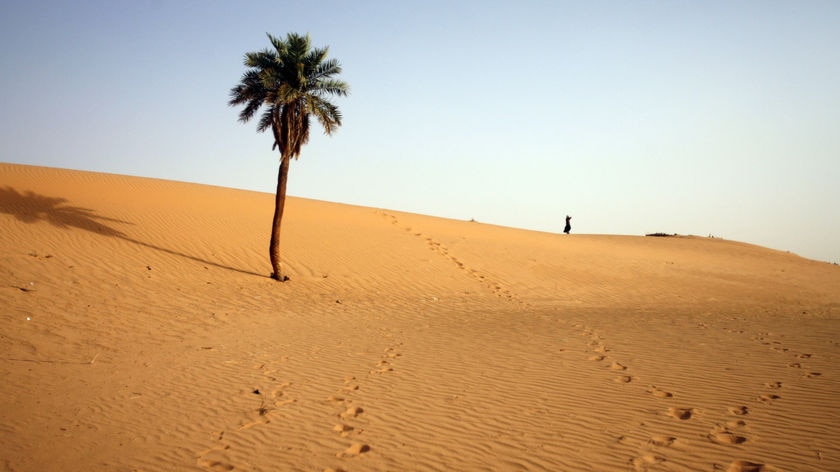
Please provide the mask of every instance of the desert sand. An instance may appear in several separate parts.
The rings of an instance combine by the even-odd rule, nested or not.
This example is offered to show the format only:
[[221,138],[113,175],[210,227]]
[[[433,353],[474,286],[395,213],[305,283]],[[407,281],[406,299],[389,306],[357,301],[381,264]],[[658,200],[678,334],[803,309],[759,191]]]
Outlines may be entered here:
[[0,470],[5,471],[730,471],[840,471],[840,267],[749,244],[713,238],[554,234],[290,197],[283,226],[282,253],[288,283],[270,280],[267,251],[274,195],[153,179],[0,163]]

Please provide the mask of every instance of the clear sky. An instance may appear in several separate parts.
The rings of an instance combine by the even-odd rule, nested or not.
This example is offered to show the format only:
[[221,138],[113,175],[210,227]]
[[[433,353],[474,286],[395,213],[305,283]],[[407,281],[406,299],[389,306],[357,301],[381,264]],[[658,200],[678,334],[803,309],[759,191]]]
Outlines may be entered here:
[[315,46],[326,46],[342,64],[352,95],[335,100],[344,114],[344,125],[330,138],[318,126],[290,171],[289,195],[553,232],[562,232],[565,214],[572,215],[573,233],[642,234],[653,232],[708,235],[754,243],[829,262],[840,262],[840,1],[745,1],[305,1],[34,1],[4,0],[0,12],[0,161],[154,177],[274,192],[279,157],[268,134],[256,134],[256,123],[237,123],[238,110],[227,106],[229,91],[244,73],[243,54],[270,46],[265,34],[310,33]]

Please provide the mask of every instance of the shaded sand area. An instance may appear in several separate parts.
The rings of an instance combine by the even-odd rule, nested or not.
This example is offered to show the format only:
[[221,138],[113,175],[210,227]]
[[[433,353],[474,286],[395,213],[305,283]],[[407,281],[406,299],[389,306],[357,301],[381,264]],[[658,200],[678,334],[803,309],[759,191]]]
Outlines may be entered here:
[[823,471],[840,469],[840,267],[752,245],[718,239],[548,234],[290,197],[282,235],[287,284],[268,279],[267,244],[274,197],[269,194],[141,178],[5,164],[0,166],[0,471],[106,470],[111,471],[455,471]]

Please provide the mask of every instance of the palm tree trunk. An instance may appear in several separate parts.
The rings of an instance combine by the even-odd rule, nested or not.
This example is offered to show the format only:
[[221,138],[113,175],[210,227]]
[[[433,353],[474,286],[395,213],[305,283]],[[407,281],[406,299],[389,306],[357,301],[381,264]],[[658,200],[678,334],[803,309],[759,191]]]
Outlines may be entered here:
[[290,160],[290,156],[282,156],[278,176],[277,189],[275,199],[275,209],[272,226],[270,245],[269,250],[271,263],[273,271],[271,278],[282,282],[289,278],[282,275],[279,248],[281,223],[285,204],[286,190],[286,186],[289,169]]

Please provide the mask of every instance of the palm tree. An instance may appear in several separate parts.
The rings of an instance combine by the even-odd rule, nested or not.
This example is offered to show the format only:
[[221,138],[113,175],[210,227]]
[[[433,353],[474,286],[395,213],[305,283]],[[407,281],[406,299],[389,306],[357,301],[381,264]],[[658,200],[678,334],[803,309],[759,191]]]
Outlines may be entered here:
[[328,136],[341,125],[341,114],[337,107],[327,99],[331,96],[346,96],[350,88],[344,81],[333,78],[342,71],[339,62],[334,59],[327,59],[328,48],[311,48],[310,37],[289,32],[285,40],[267,34],[273,48],[245,54],[244,63],[248,68],[237,85],[230,90],[229,106],[245,105],[239,115],[239,121],[246,123],[264,106],[257,130],[261,133],[271,128],[274,138],[272,149],[278,148],[281,155],[269,252],[273,272],[270,277],[279,281],[289,280],[281,272],[279,249],[280,229],[285,201],[286,185],[291,157],[298,158],[302,147],[309,139],[310,116],[315,116]]

